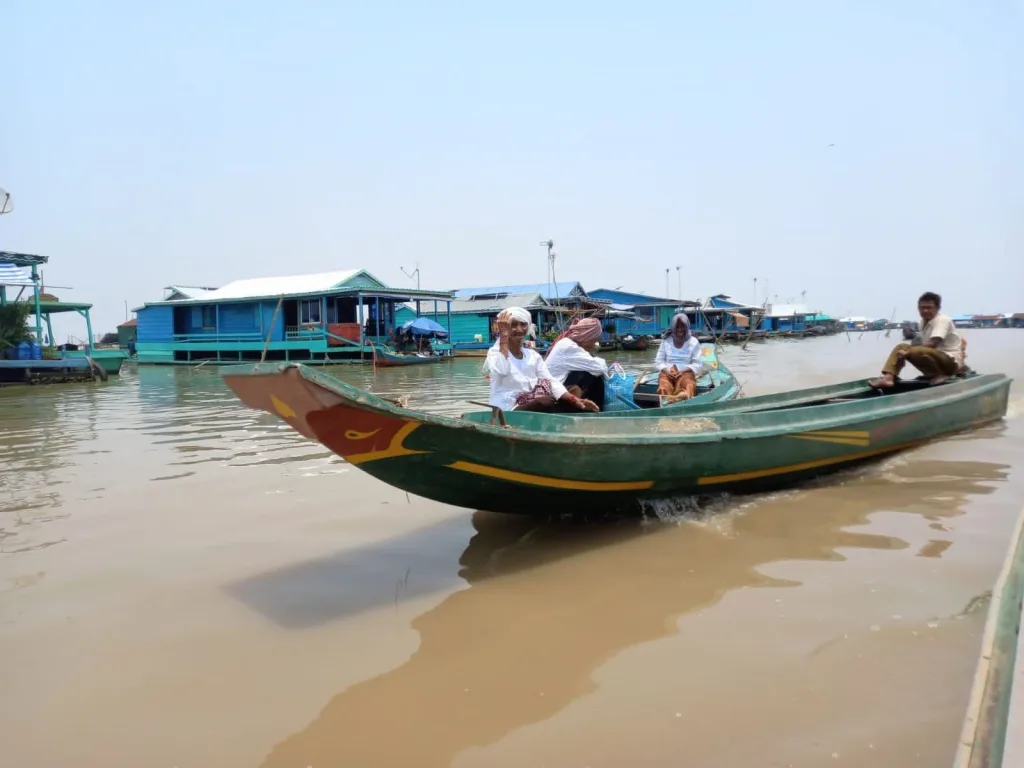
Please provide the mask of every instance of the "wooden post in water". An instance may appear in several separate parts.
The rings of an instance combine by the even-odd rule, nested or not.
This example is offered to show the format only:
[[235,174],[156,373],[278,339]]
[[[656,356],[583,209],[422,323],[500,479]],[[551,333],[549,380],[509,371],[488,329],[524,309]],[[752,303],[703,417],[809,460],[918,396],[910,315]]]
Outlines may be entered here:
[[271,337],[276,323],[276,319],[283,303],[284,296],[282,294],[280,297],[271,321],[270,328],[267,334],[261,356],[260,362],[261,364],[265,361],[265,357],[267,353]]

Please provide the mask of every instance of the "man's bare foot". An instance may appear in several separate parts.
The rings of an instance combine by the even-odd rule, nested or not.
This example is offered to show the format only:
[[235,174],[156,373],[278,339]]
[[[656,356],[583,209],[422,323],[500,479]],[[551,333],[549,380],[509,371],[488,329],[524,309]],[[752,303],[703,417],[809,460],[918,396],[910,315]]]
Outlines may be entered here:
[[944,375],[934,377],[929,381],[930,385],[935,386],[940,385],[946,383],[949,379],[949,377]]
[[889,374],[884,374],[880,377],[872,380],[868,382],[869,386],[876,389],[887,389],[895,387],[895,380],[893,375]]

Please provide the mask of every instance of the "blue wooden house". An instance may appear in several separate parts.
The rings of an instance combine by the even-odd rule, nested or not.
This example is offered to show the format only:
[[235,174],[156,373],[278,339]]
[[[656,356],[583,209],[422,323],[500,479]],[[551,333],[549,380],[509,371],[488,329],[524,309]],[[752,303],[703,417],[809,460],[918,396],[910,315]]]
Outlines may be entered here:
[[690,313],[694,312],[701,304],[695,301],[683,301],[612,289],[598,289],[588,293],[589,298],[607,304],[610,310],[605,325],[612,335],[620,339],[630,336],[660,336],[670,329],[672,317],[682,306]]
[[806,306],[801,304],[770,304],[767,310],[767,314],[762,322],[762,327],[769,331],[785,333],[805,331],[809,326],[807,318],[818,314],[808,310]]
[[751,327],[755,328],[755,334],[762,334],[766,332],[762,317],[765,311],[762,307],[736,302],[728,295],[718,294],[705,301],[702,307],[696,309],[692,315],[687,311],[691,318],[691,327],[698,333],[719,336],[738,336],[750,333]]
[[990,314],[986,315],[974,315],[972,319],[974,328],[996,328],[1008,326],[1008,316],[1000,314]]
[[396,326],[396,307],[406,302],[429,305],[444,324],[452,297],[450,292],[390,288],[364,269],[315,274],[238,280],[216,289],[173,286],[166,298],[137,308],[137,357],[139,363],[194,363],[199,361],[232,362],[259,360],[266,350],[266,359],[311,362],[358,360],[373,353],[371,344],[384,344]]
[[[485,349],[491,346],[496,335],[496,320],[499,313],[510,307],[522,307],[530,313],[532,321],[539,328],[553,309],[538,292],[519,294],[498,292],[486,295],[475,295],[466,299],[454,299],[450,306],[450,324],[451,342],[456,349]],[[410,304],[397,309],[396,320],[399,326],[421,315]]]

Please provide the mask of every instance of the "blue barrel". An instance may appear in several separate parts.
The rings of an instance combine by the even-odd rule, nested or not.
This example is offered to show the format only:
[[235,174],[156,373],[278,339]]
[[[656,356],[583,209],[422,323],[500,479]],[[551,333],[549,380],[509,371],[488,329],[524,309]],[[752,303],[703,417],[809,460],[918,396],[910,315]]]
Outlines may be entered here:
[[17,360],[31,360],[31,345],[25,341],[21,341],[17,347]]
[[42,345],[38,342],[33,342],[31,345],[31,360],[43,360],[43,350]]

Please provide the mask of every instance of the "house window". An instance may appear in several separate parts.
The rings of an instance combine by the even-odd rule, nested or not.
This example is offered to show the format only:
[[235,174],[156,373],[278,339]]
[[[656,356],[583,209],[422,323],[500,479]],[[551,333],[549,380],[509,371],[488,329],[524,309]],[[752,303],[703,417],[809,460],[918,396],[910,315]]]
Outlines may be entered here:
[[321,321],[321,299],[304,299],[299,302],[299,320],[300,324],[319,324]]
[[201,327],[205,329],[214,329],[216,326],[216,306],[201,306]]

